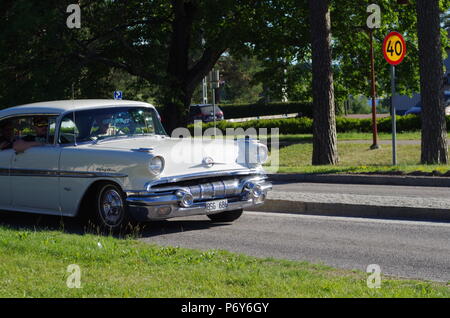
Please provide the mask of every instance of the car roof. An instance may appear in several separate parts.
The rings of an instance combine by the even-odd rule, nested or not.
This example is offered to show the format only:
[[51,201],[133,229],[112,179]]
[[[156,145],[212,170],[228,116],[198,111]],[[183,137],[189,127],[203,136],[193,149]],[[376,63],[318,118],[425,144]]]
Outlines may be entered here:
[[[189,106],[191,107],[195,106],[199,107],[203,107],[214,106],[211,104],[193,104]],[[215,106],[218,107],[218,105]]]
[[78,100],[67,100],[51,101],[27,104],[8,108],[0,110],[0,117],[4,117],[13,115],[28,114],[61,114],[67,112],[67,111],[97,108],[120,106],[138,106],[153,107],[153,105],[143,102],[138,101],[122,100],[94,99],[82,99]]

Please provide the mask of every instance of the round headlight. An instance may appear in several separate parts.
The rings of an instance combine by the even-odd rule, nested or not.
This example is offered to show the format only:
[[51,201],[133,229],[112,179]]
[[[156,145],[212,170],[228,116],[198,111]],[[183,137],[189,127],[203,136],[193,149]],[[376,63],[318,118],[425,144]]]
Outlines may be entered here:
[[269,155],[267,146],[263,144],[259,144],[257,150],[257,161],[259,164],[263,164],[266,162],[267,162]]
[[153,174],[157,175],[161,174],[164,168],[164,160],[163,158],[159,156],[155,156],[150,160],[149,167],[149,171]]

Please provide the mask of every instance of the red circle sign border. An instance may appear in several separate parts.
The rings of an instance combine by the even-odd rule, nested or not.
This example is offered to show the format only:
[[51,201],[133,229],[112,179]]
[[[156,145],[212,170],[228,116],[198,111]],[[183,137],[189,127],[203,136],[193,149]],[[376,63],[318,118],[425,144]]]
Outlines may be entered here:
[[[407,52],[406,43],[402,35],[399,33],[395,31],[391,31],[384,39],[382,49],[384,57],[387,62],[392,65],[396,65],[400,64],[403,60]],[[397,36],[401,41],[404,49],[400,58],[396,61],[394,61],[390,60],[386,53],[385,49],[386,45],[388,39],[392,37],[393,36]]]

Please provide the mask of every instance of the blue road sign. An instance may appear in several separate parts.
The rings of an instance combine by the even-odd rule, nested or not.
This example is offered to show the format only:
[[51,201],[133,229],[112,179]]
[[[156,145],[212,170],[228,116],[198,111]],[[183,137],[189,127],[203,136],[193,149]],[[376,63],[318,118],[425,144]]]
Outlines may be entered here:
[[115,91],[114,94],[114,99],[117,100],[122,100],[123,92],[121,91]]

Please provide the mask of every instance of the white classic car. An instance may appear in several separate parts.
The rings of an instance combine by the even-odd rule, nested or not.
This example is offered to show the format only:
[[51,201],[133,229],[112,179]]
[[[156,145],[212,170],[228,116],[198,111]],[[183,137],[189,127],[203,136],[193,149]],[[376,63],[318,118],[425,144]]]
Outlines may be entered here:
[[0,210],[47,214],[74,217],[85,213],[102,228],[113,230],[120,228],[133,221],[158,220],[191,215],[207,215],[212,221],[227,222],[235,220],[241,215],[244,208],[263,203],[267,193],[272,187],[261,166],[268,157],[267,147],[252,139],[236,140],[204,140],[200,138],[171,138],[166,135],[158,114],[153,106],[144,102],[105,100],[71,100],[36,103],[0,110]]

